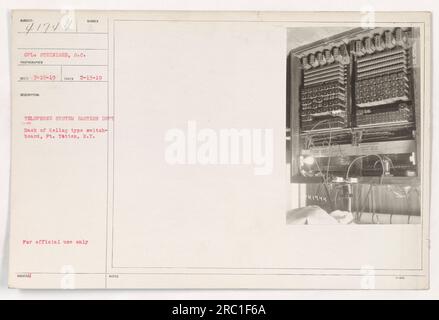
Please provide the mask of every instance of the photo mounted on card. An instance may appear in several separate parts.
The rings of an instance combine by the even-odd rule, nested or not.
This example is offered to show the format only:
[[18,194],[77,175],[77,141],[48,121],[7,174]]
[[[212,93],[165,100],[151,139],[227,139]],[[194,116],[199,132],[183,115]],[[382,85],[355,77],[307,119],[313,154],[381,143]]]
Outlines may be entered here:
[[287,122],[290,141],[287,151],[292,156],[288,159],[291,166],[291,181],[302,184],[305,207],[293,208],[287,214],[287,224],[421,224],[421,218],[422,128],[421,99],[421,36],[419,27],[403,26],[366,28],[337,27],[295,28],[288,29],[289,63],[287,70],[289,77]]
[[430,116],[431,16],[425,12],[190,12],[13,10],[11,31],[12,125],[11,216],[9,286],[15,288],[181,288],[366,289],[424,289],[429,287]]

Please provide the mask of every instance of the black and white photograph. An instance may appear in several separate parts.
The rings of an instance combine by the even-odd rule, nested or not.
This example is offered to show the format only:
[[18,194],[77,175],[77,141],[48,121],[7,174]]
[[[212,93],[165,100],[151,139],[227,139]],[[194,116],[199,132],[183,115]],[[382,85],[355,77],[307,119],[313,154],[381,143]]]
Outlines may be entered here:
[[419,44],[420,31],[417,27],[393,26],[389,27],[363,28],[331,27],[288,28],[287,85],[287,162],[290,166],[290,180],[297,190],[299,201],[287,213],[286,224],[421,224],[421,167],[422,157],[420,97]]

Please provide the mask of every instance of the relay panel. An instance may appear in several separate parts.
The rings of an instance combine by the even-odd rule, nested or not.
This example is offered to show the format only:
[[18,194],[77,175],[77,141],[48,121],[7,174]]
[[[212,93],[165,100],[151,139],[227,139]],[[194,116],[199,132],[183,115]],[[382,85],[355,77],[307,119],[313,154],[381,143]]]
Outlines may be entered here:
[[289,75],[291,84],[289,88],[291,115],[291,129],[293,176],[310,177],[321,177],[325,182],[340,178],[385,176],[392,177],[416,177],[418,169],[417,135],[417,122],[419,87],[417,83],[416,62],[417,31],[413,28],[393,27],[389,28],[381,27],[372,29],[356,29],[294,49],[290,53]]

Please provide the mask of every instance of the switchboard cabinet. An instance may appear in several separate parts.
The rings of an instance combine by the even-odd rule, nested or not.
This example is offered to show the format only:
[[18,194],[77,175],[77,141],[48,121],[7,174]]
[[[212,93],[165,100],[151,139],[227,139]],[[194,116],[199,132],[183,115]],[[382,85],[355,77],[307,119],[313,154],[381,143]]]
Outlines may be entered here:
[[419,184],[421,156],[420,149],[420,108],[419,31],[415,28],[393,27],[381,27],[370,29],[358,28],[290,50],[288,57],[287,84],[287,109],[289,133],[289,159],[291,166],[291,181],[302,183],[348,183],[353,181],[357,183],[401,184],[415,185]]

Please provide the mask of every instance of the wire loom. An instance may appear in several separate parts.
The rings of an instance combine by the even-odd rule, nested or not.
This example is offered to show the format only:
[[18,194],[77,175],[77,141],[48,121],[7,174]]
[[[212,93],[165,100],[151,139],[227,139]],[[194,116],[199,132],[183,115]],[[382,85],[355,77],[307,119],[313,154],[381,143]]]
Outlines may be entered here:
[[[300,166],[301,174],[306,177],[321,177],[322,181],[317,187],[307,186],[307,205],[318,205],[327,211],[351,209],[357,223],[410,223],[419,220],[420,204],[419,189],[415,186],[383,185],[383,179],[392,170],[396,175],[405,174],[406,168],[411,168],[412,164],[405,162],[409,155],[365,154],[343,154],[341,144],[351,144],[354,151],[355,144],[361,141],[364,132],[364,138],[371,142],[375,139],[402,140],[409,140],[414,138],[407,130],[387,126],[387,124],[401,123],[409,127],[413,125],[413,108],[411,100],[411,59],[409,35],[412,30],[397,28],[392,30],[378,31],[369,31],[374,35],[358,40],[352,40],[348,46],[344,45],[326,49],[317,48],[315,53],[309,53],[301,57],[302,75],[302,85],[300,89],[300,116],[301,148],[308,150],[317,147],[326,147],[326,156],[321,156]],[[367,184],[350,183],[351,176],[361,176],[371,173],[371,183]],[[348,85],[349,78],[347,74],[349,65],[353,65],[352,90]],[[343,183],[332,183],[336,176],[343,176]],[[376,129],[366,129],[371,124],[381,125]],[[353,91],[352,97],[348,97],[348,89]],[[348,112],[352,112],[352,119],[348,117]],[[348,107],[351,98],[352,110]],[[351,141],[346,137],[353,137]]]

